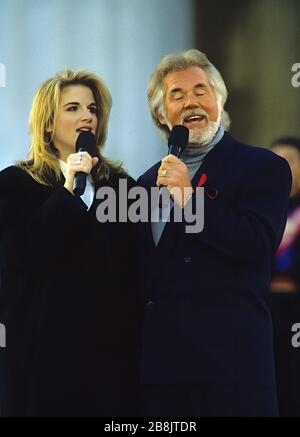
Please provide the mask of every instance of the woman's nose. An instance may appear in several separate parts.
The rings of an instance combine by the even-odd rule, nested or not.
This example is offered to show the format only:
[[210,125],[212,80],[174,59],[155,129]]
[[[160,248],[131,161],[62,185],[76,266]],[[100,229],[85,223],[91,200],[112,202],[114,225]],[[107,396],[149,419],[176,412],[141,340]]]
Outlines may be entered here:
[[91,122],[92,120],[92,114],[88,108],[87,108],[85,109],[84,109],[82,114],[81,119],[84,120]]

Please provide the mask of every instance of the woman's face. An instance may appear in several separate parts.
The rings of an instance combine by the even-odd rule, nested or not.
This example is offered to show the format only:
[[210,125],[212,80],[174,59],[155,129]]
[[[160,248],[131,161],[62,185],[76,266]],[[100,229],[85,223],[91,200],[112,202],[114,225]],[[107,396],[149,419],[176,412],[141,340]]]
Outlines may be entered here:
[[75,144],[80,132],[89,130],[94,134],[96,133],[98,122],[96,114],[98,108],[97,108],[93,94],[90,88],[86,86],[78,84],[79,85],[70,85],[64,88],[61,93],[61,97],[58,110],[53,140],[55,146],[59,152],[59,158],[65,161],[70,154],[75,152]]

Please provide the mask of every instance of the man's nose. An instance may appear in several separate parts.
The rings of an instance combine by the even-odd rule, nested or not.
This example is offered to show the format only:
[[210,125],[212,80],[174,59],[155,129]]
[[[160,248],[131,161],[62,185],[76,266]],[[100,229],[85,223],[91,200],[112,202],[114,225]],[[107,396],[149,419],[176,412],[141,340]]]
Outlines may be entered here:
[[188,109],[193,108],[198,108],[200,106],[199,102],[197,98],[197,96],[193,95],[188,95],[185,102],[184,107]]

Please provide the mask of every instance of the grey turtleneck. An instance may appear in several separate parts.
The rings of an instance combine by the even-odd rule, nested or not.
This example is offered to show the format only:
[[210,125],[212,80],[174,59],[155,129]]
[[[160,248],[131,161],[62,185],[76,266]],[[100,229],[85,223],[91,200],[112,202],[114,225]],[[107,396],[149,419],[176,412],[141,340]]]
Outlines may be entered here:
[[[211,141],[207,145],[199,147],[187,147],[182,153],[180,158],[187,166],[189,174],[190,179],[192,179],[199,169],[202,164],[205,157],[214,147],[222,138],[224,134],[224,129],[220,126],[217,132]],[[160,214],[157,214],[158,217],[160,217],[160,221],[157,222],[151,221],[152,234],[155,245],[157,246],[162,234],[167,220],[169,215],[169,207],[161,208]],[[171,202],[170,208],[174,207],[172,202]],[[158,204],[155,208],[159,208]],[[155,216],[157,212],[154,212]]]

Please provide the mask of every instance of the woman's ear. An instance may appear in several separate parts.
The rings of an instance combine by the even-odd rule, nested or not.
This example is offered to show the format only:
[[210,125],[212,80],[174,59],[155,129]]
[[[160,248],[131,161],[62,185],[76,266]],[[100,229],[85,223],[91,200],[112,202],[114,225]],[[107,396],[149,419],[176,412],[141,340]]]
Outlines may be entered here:
[[52,134],[53,130],[53,122],[50,118],[50,120],[48,120],[47,125],[45,131],[46,129],[46,133]]
[[45,131],[44,134],[44,139],[46,143],[50,144],[51,142],[52,133],[49,131]]

